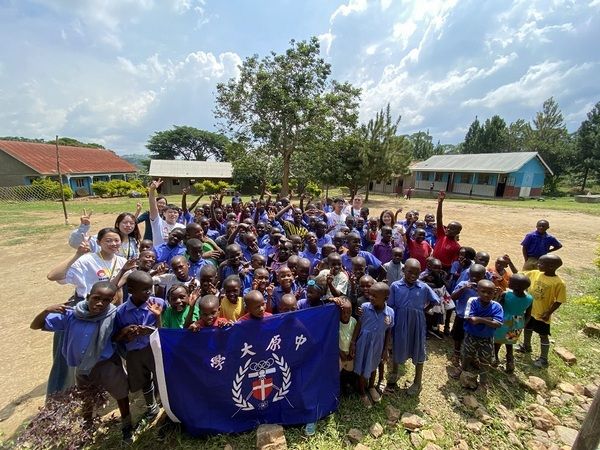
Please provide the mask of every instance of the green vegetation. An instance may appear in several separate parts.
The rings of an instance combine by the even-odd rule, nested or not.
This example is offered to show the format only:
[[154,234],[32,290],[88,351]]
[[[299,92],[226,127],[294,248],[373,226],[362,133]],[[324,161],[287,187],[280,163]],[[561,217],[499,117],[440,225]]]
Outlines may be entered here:
[[[41,192],[37,197],[41,199],[45,198],[48,199],[61,199],[61,186],[59,181],[54,181],[46,177],[42,177],[37,179],[33,180],[32,185],[40,188]],[[67,185],[63,185],[63,194],[66,200],[71,200],[74,194],[71,188]]]
[[102,197],[118,197],[127,196],[133,193],[136,193],[145,196],[147,193],[147,189],[140,179],[136,179],[128,181],[115,179],[110,181],[99,181],[95,182],[90,186],[95,194]]

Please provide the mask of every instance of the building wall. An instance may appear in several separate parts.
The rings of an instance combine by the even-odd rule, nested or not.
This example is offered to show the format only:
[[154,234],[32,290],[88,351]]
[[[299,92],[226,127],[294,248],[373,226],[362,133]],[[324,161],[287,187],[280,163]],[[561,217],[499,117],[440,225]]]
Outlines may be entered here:
[[29,179],[39,177],[40,174],[11,156],[0,150],[0,186],[16,186],[30,184]]
[[[166,177],[162,177],[163,183],[160,188],[160,193],[163,195],[174,195],[181,194],[182,189],[190,186],[196,183],[204,181],[204,178],[194,177],[196,178],[184,178]],[[211,177],[210,181],[215,182],[223,181],[231,183],[232,179],[212,179]]]
[[515,179],[513,185],[517,187],[530,187],[534,189],[543,188],[545,177],[545,171],[543,165],[539,162],[538,158],[534,158],[524,165],[522,168],[515,172],[510,174],[510,177]]

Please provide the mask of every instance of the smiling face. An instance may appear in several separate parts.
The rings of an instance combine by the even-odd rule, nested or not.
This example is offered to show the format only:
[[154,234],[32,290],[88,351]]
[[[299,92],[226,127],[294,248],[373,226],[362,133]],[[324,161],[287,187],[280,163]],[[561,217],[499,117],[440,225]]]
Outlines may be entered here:
[[180,228],[174,228],[168,235],[167,241],[167,245],[171,247],[175,247],[178,246],[185,236],[185,232]]
[[163,211],[164,218],[167,223],[171,225],[175,224],[177,220],[179,217],[179,213],[178,209],[168,206]]
[[258,291],[254,290],[247,293],[244,299],[247,311],[251,317],[258,319],[262,319],[266,310],[266,304],[263,295]]
[[219,310],[219,302],[217,297],[213,295],[206,295],[200,299],[199,305],[201,314],[200,319],[204,327],[211,327],[217,319]]
[[156,262],[156,256],[153,250],[146,250],[141,252],[140,253],[138,259],[138,267],[140,270],[147,271],[151,270]]
[[487,280],[480,280],[477,285],[477,290],[478,296],[482,304],[485,305],[489,304],[495,297],[496,293],[496,286],[491,281]]
[[277,275],[278,281],[280,285],[283,289],[287,289],[291,288],[294,278],[291,269],[287,268],[288,267],[283,267],[278,271]]
[[238,277],[238,279],[227,279],[224,284],[224,289],[226,298],[228,299],[230,303],[237,303],[240,294],[241,284]]
[[87,299],[88,304],[88,308],[91,315],[97,315],[103,313],[108,307],[112,301],[116,293],[114,289],[108,286],[106,287],[99,287],[92,290]]
[[131,215],[127,214],[123,216],[123,217],[116,225],[118,226],[117,227],[121,233],[126,236],[133,232],[135,228],[136,224],[135,218]]
[[113,255],[118,253],[121,245],[121,238],[118,233],[110,232],[106,232],[101,238],[98,243],[103,253],[107,255]]
[[177,279],[181,281],[187,281],[189,277],[189,264],[186,258],[182,256],[177,256],[171,259],[171,268],[172,272],[176,275]]
[[171,307],[177,312],[182,312],[188,304],[188,294],[187,289],[183,286],[179,286],[172,289],[169,294],[169,303]]

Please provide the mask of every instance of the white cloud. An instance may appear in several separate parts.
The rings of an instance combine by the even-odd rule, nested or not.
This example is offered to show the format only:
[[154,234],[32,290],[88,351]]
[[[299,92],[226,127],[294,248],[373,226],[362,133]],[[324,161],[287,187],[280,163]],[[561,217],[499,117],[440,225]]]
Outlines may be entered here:
[[331,33],[331,29],[326,33],[320,34],[318,37],[319,41],[321,45],[324,49],[327,56],[330,52],[333,41],[335,39],[335,35]]
[[417,25],[412,21],[403,22],[394,24],[392,34],[393,39],[399,41],[402,46],[403,51],[407,46],[410,38],[417,29]]
[[382,11],[386,11],[391,5],[392,4],[392,0],[380,0],[380,6]]
[[338,15],[344,16],[344,17],[349,15],[353,13],[360,13],[366,11],[367,7],[368,7],[367,0],[349,0],[347,4],[340,5],[334,12],[330,17],[330,23],[333,23],[335,19]]

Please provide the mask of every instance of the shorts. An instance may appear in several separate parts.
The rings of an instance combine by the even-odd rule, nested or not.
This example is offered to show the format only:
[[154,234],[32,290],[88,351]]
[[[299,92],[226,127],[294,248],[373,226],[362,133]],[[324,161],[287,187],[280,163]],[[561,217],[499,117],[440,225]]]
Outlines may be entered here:
[[115,354],[109,359],[101,361],[96,364],[88,375],[81,374],[76,372],[76,383],[79,388],[84,389],[92,387],[98,387],[104,389],[116,400],[120,400],[127,397],[129,392],[128,387],[127,376],[123,368],[120,358]]
[[151,347],[147,346],[139,350],[135,350],[127,351],[126,360],[127,372],[129,384],[129,388],[132,393],[144,388],[149,389],[155,377],[155,365],[154,356]]
[[454,341],[463,341],[464,337],[465,337],[464,326],[464,318],[457,315],[456,315],[454,319],[454,321],[453,326],[451,331],[452,337]]
[[462,348],[463,370],[470,370],[470,360],[478,360],[481,366],[489,366],[492,361],[492,357],[494,350],[493,342],[494,343],[493,337],[480,337],[466,334],[463,343]]
[[551,335],[550,330],[550,324],[536,319],[531,317],[525,327],[526,330],[531,330],[540,335]]

